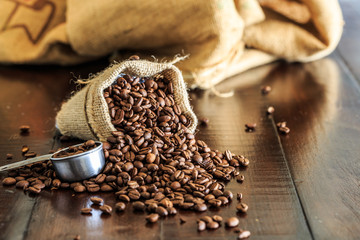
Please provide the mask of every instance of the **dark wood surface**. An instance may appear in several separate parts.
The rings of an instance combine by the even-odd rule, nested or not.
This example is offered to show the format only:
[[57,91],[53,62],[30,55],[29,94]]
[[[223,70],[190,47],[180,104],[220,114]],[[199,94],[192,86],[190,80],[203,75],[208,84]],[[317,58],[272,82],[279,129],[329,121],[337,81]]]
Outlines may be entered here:
[[[72,239],[78,234],[85,239],[236,239],[236,233],[223,227],[215,231],[197,232],[195,220],[200,216],[217,214],[225,217],[238,216],[241,228],[251,230],[251,239],[360,239],[360,126],[359,47],[360,35],[357,30],[360,8],[354,1],[341,1],[346,22],[343,38],[337,50],[326,59],[306,64],[275,63],[255,69],[231,78],[216,87],[220,91],[234,90],[235,95],[230,98],[215,97],[210,91],[190,91],[191,103],[198,117],[207,117],[211,121],[207,127],[198,127],[197,138],[204,140],[213,148],[223,150],[229,149],[233,152],[247,156],[251,162],[250,166],[241,173],[246,177],[243,185],[232,180],[227,186],[231,191],[244,193],[244,202],[249,205],[249,212],[245,215],[236,214],[235,208],[237,200],[219,210],[209,210],[204,213],[182,211],[176,216],[165,219],[151,226],[144,222],[145,213],[133,213],[130,206],[124,213],[105,216],[96,211],[90,216],[80,215],[80,208],[90,206],[89,196],[100,196],[112,207],[116,201],[113,193],[79,194],[66,190],[44,191],[38,196],[29,196],[21,190],[0,185],[0,239]],[[55,136],[55,116],[63,100],[69,97],[76,88],[72,80],[74,75],[83,77],[103,69],[107,64],[105,59],[75,67],[19,67],[0,66],[0,165],[21,160],[20,148],[26,144],[40,155],[72,143],[62,143]],[[275,123],[286,120],[292,132],[287,136],[279,135]],[[255,132],[250,133],[243,131],[246,122],[256,122],[258,126]],[[22,124],[29,124],[32,132],[26,136],[20,135],[18,127]],[[260,87],[269,84],[273,90],[266,96],[260,95]],[[269,105],[275,106],[274,117],[269,117],[264,113]],[[14,160],[6,160],[5,153],[14,153]],[[186,218],[186,223],[180,225],[179,216]],[[7,173],[0,173],[1,180]]]

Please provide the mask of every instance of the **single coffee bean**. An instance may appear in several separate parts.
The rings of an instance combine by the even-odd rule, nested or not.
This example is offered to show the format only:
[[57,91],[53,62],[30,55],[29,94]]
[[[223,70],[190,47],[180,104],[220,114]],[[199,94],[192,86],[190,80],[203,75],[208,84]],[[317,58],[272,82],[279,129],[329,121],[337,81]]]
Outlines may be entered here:
[[98,205],[102,204],[104,201],[102,198],[96,197],[91,197],[90,200],[93,204]]
[[26,145],[24,145],[21,150],[22,154],[26,154],[29,150],[29,147]]
[[242,193],[237,193],[237,198],[240,202],[241,201],[243,196]]
[[236,207],[237,211],[242,213],[246,213],[248,209],[248,205],[244,203],[239,203]]
[[82,185],[77,185],[79,186],[74,187],[74,191],[79,193],[84,192],[86,191],[86,187]]
[[73,239],[74,240],[80,240],[81,239],[80,235],[76,235]]
[[214,215],[212,218],[214,221],[219,222],[219,223],[223,221],[223,218],[222,217],[218,215]]
[[81,211],[82,214],[91,214],[92,210],[92,208],[82,208]]
[[240,176],[237,176],[236,180],[238,181],[236,182],[242,183],[243,182],[245,178],[244,175],[239,175]]
[[247,131],[254,131],[257,125],[256,123],[247,123],[245,124],[246,130]]
[[146,218],[146,219],[149,223],[153,223],[157,222],[159,218],[159,214],[155,213],[151,213],[153,214],[149,214]]
[[233,198],[233,193],[231,191],[227,190],[226,189],[223,193],[223,194],[227,199],[228,197],[228,199],[230,202]]
[[268,94],[271,90],[271,87],[269,86],[263,86],[261,89],[261,93],[264,95]]
[[9,153],[6,154],[6,159],[8,159],[8,160],[13,158],[13,154]]
[[16,179],[12,177],[6,177],[8,178],[4,178],[2,182],[3,185],[8,186],[16,184]]
[[249,238],[251,234],[250,231],[244,230],[242,231],[241,231],[238,237],[238,239],[244,239]]
[[115,207],[116,211],[121,212],[125,210],[126,206],[127,205],[123,202],[119,202],[115,204]]
[[146,207],[144,203],[140,201],[135,201],[132,205],[134,210],[137,211],[145,211]]
[[239,221],[238,218],[235,217],[231,217],[227,219],[225,223],[226,226],[229,227],[235,227],[239,225]]
[[37,186],[30,186],[28,189],[31,193],[38,194],[41,192],[41,189],[36,187]]
[[168,215],[168,211],[163,207],[159,206],[161,207],[159,207],[156,209],[156,213],[160,215],[158,216],[164,217]]
[[138,60],[141,58],[137,55],[133,55],[129,57],[129,60]]
[[197,204],[194,206],[194,210],[199,212],[203,212],[207,210],[207,205],[203,203],[199,203],[201,204]]
[[99,208],[103,213],[107,214],[111,214],[112,210],[112,207],[108,205],[105,204],[99,207]]
[[203,221],[206,223],[212,222],[213,220],[213,218],[209,216],[204,216],[199,219]]
[[275,110],[276,109],[272,106],[269,106],[267,109],[266,113],[269,115],[273,114]]
[[216,229],[220,227],[218,226],[220,226],[218,222],[214,221],[207,223],[206,226],[207,229]]
[[171,215],[176,215],[177,213],[177,211],[175,207],[170,207],[168,208],[167,209],[167,210],[170,216]]
[[208,126],[209,122],[209,119],[205,117],[201,118],[199,120],[201,126]]
[[290,128],[286,127],[280,127],[279,130],[280,133],[285,134],[289,134],[290,132]]
[[198,220],[197,227],[198,231],[204,231],[206,228],[206,223],[205,222],[200,220],[199,222]]
[[119,197],[119,201],[120,200],[124,202],[130,202],[130,199],[127,195],[123,194],[124,195],[119,195],[118,199]]
[[29,133],[30,129],[30,126],[28,125],[21,125],[19,128],[21,133]]
[[282,121],[284,122],[279,122],[275,125],[279,128],[284,127],[286,127],[287,123],[288,122]]
[[28,187],[29,186],[29,182],[25,180],[20,180],[22,181],[18,181],[16,184],[16,187],[19,188],[23,188],[23,189]]

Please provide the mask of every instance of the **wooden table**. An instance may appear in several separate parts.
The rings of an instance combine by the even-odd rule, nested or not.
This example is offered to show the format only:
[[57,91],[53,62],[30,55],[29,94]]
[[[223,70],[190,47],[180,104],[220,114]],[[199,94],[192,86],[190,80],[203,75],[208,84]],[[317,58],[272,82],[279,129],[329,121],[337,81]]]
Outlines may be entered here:
[[[207,127],[198,127],[197,137],[206,141],[213,148],[221,150],[231,149],[234,153],[243,154],[251,160],[250,166],[241,173],[246,177],[244,183],[240,184],[233,180],[227,186],[231,191],[244,193],[243,201],[251,207],[246,215],[236,214],[235,208],[237,200],[219,210],[209,210],[205,213],[181,211],[176,217],[169,217],[152,225],[145,224],[145,213],[133,213],[129,206],[124,213],[105,216],[96,211],[90,216],[80,215],[80,209],[89,205],[90,193],[75,194],[71,190],[44,191],[38,196],[30,196],[17,189],[0,185],[0,239],[72,239],[78,234],[85,239],[236,239],[237,233],[223,227],[214,231],[197,232],[195,220],[201,216],[217,214],[225,217],[238,216],[241,228],[251,230],[251,239],[360,239],[360,99],[359,22],[360,5],[354,7],[350,1],[341,1],[347,23],[342,40],[337,50],[328,58],[308,64],[292,64],[280,62],[254,69],[227,80],[216,87],[220,91],[234,90],[235,95],[230,98],[215,97],[210,91],[190,91],[191,103],[198,117],[206,117],[211,121]],[[66,146],[75,142],[61,143],[55,134],[54,119],[61,104],[76,88],[72,80],[76,76],[86,77],[90,72],[97,72],[107,65],[106,59],[74,67],[56,67],[0,66],[0,165],[22,160],[20,149],[25,144],[39,154],[45,154],[51,149]],[[289,135],[279,135],[275,123],[285,120],[292,131]],[[116,201],[113,193],[98,193],[108,204],[114,206]],[[19,127],[23,124],[31,125],[31,134],[24,136],[19,134]],[[244,124],[248,122],[257,122],[256,132],[245,132]],[[273,90],[266,96],[260,95],[260,87],[269,84]],[[275,106],[275,114],[269,117],[264,113],[269,105]],[[14,160],[6,160],[6,153],[14,153]],[[185,219],[186,223],[180,225],[179,216]],[[0,173],[1,180],[7,173]]]

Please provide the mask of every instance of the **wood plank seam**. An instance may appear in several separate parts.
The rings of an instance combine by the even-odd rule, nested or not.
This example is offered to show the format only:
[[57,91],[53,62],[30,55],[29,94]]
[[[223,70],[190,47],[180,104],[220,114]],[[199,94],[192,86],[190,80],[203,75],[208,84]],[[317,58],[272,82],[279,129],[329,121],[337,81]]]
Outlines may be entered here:
[[289,167],[287,158],[285,154],[281,140],[275,121],[273,117],[271,117],[271,121],[273,126],[273,129],[277,138],[280,149],[284,158],[286,167],[288,171],[289,177],[291,178],[291,182],[292,186],[295,190],[296,196],[299,202],[299,204],[301,208],[301,210],[305,219],[306,225],[307,226],[310,233],[311,237],[313,240],[315,239],[313,233],[308,217],[306,213],[301,199],[293,177]]

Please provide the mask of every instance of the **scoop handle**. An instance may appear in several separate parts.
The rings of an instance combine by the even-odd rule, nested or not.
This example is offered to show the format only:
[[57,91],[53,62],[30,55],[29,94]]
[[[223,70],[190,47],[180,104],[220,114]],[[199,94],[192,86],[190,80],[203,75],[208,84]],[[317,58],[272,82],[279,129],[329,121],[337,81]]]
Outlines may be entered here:
[[53,154],[48,154],[44,155],[32,158],[25,160],[10,164],[6,165],[0,167],[0,172],[3,171],[17,168],[30,164],[47,160],[49,160]]

